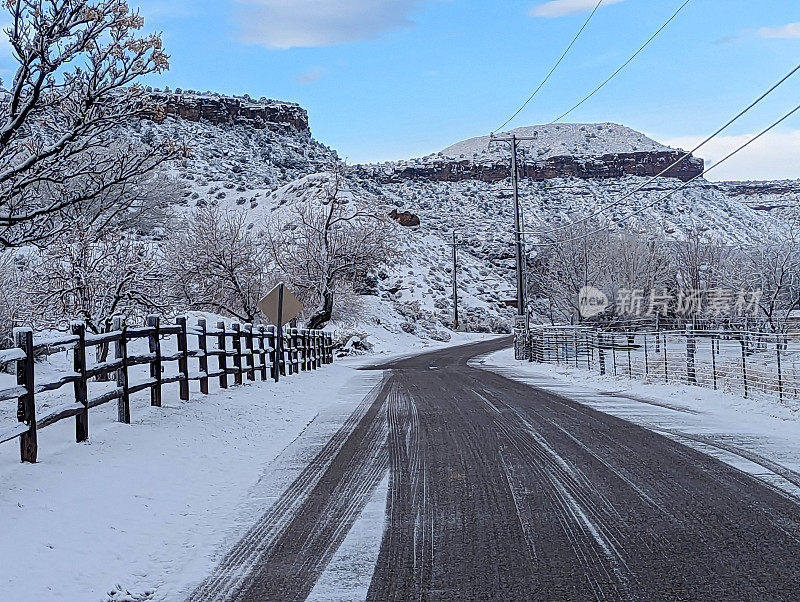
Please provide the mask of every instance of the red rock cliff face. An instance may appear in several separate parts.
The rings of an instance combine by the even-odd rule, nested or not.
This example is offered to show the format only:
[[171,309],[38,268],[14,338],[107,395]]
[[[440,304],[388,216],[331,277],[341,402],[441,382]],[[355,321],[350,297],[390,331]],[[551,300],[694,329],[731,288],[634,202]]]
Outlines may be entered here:
[[[520,162],[520,172],[523,177],[539,181],[563,177],[574,177],[584,179],[603,179],[618,178],[628,175],[647,177],[655,176],[682,157],[684,153],[680,151],[661,151],[657,152],[639,152],[610,154],[591,158],[564,156],[552,157],[545,160]],[[454,182],[465,180],[477,180],[487,182],[497,182],[509,178],[511,170],[508,162],[476,163],[469,160],[436,160],[426,164],[410,166],[398,165],[389,170],[377,170],[372,175],[385,183],[396,183],[406,180],[424,180]],[[694,157],[690,157],[666,172],[663,176],[687,181],[702,173],[704,168],[704,160]]]
[[206,121],[216,125],[245,125],[258,129],[278,129],[288,127],[302,133],[309,133],[308,114],[300,105],[275,101],[257,101],[233,97],[193,94],[182,94],[159,92],[154,92],[150,94],[153,105],[157,106],[153,119],[160,122],[167,116],[176,116],[189,121]]

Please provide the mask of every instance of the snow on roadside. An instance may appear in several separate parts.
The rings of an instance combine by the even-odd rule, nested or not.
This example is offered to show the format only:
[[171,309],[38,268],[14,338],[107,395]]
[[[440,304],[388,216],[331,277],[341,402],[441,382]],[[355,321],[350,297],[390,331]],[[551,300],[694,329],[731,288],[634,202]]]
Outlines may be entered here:
[[511,348],[472,359],[473,365],[573,400],[598,410],[638,424],[717,458],[757,477],[791,495],[800,498],[800,407],[797,403],[745,399],[736,395],[680,384],[647,384],[618,377],[603,376],[580,369],[516,361]]
[[353,369],[337,363],[318,371],[285,378],[278,384],[260,382],[202,396],[193,388],[191,402],[179,403],[176,389],[165,388],[164,408],[150,408],[146,395],[134,396],[131,425],[116,423],[116,403],[98,407],[90,413],[90,442],[74,444],[74,421],[66,420],[39,432],[40,461],[37,465],[19,464],[18,446],[11,442],[0,446],[0,530],[6,543],[0,552],[3,600],[173,600],[176,592],[202,580],[220,543],[231,537],[231,526],[242,517],[238,511],[267,464],[300,435],[319,413],[334,405],[359,376]]

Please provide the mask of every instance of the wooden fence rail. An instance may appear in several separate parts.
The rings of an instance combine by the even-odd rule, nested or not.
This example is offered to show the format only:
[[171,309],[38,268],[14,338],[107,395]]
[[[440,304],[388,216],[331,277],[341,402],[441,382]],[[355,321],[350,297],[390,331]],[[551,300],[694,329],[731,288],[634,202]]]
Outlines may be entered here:
[[[174,324],[163,324],[159,315],[150,315],[142,327],[129,326],[121,315],[114,318],[111,331],[95,335],[87,333],[83,323],[72,323],[70,334],[34,344],[33,330],[26,328],[14,329],[15,347],[0,351],[0,365],[16,364],[16,386],[0,389],[0,401],[18,399],[17,424],[0,430],[0,443],[19,438],[22,462],[37,462],[37,430],[71,417],[76,418],[76,442],[85,441],[89,435],[89,409],[117,400],[118,420],[126,424],[131,422],[130,396],[149,389],[151,406],[161,407],[163,386],[178,382],[180,400],[190,401],[190,381],[198,381],[201,394],[208,394],[210,379],[218,379],[219,387],[227,390],[231,376],[235,384],[241,384],[244,378],[250,381],[274,379],[277,383],[279,376],[317,369],[334,361],[332,336],[326,332],[292,328],[278,329],[274,326],[232,324],[229,328],[220,320],[213,329],[201,318],[191,327],[186,317],[177,317]],[[42,349],[73,350],[72,371],[53,381],[38,383],[35,358]],[[73,401],[48,409],[46,414],[37,417],[36,394],[56,390],[69,385],[73,386]],[[149,366],[149,377],[132,383],[130,369],[136,366]],[[92,396],[90,383],[94,379],[108,381],[112,387]],[[148,343],[148,353],[131,352],[129,343],[145,339]],[[86,351],[104,349],[107,353],[97,354],[102,360],[90,366]],[[164,353],[162,342],[174,338],[177,353]],[[164,364],[177,365],[177,374],[164,376]],[[209,357],[216,357],[216,370],[209,366]],[[190,338],[198,344],[190,350]],[[197,371],[191,372],[191,365],[196,363]]]

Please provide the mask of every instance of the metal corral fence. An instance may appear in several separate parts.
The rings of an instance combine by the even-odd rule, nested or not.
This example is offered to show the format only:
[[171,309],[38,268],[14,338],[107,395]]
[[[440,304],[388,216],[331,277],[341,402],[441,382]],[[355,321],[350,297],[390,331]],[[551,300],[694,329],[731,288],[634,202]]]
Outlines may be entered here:
[[[116,400],[118,404],[118,420],[126,424],[131,422],[131,395],[149,389],[151,406],[161,407],[163,385],[178,383],[180,400],[189,401],[189,382],[198,381],[201,394],[209,394],[209,379],[218,379],[219,387],[226,390],[232,375],[234,384],[242,384],[244,378],[251,381],[273,379],[277,382],[281,376],[316,369],[334,360],[332,335],[321,331],[234,324],[227,327],[222,321],[210,329],[203,318],[190,327],[185,317],[177,317],[174,324],[162,324],[160,317],[153,315],[141,326],[128,325],[123,317],[115,317],[111,331],[95,335],[86,333],[84,323],[73,323],[70,334],[35,342],[33,330],[25,328],[15,329],[15,347],[0,352],[0,364],[16,364],[16,386],[0,390],[0,401],[18,399],[17,424],[0,429],[0,444],[19,437],[22,462],[37,462],[37,430],[71,417],[76,418],[76,441],[85,441],[89,434],[89,409]],[[58,349],[72,351],[74,369],[54,380],[38,383],[35,356]],[[70,400],[37,416],[36,396],[72,384],[73,390]],[[96,351],[105,346],[102,354],[93,353],[93,362],[87,355],[87,350]],[[136,350],[136,341],[146,344],[146,349]],[[209,358],[216,358],[216,367],[209,367]],[[131,369],[141,368],[140,374]]]
[[622,332],[575,326],[535,327],[521,344],[522,358],[534,362],[558,364],[591,370],[603,374],[626,377],[652,383],[678,383],[711,388],[750,397],[767,397],[781,400],[800,399],[800,334],[778,334],[748,331],[706,331],[682,330],[647,332],[638,331]]

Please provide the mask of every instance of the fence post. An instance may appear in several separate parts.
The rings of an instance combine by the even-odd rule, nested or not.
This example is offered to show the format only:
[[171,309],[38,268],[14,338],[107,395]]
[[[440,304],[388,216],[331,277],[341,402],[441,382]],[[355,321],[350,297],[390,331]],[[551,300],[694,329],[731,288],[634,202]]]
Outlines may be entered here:
[[781,349],[782,345],[782,339],[779,334],[776,338],[777,366],[778,383],[779,391],[779,400],[782,401],[783,399],[783,386],[782,363]]
[[156,315],[149,315],[146,319],[146,324],[148,328],[152,329],[148,336],[149,346],[149,352],[155,356],[150,363],[150,375],[155,381],[150,390],[151,402],[151,406],[157,407],[161,407],[162,403],[162,359],[160,341],[160,316]]
[[245,344],[245,348],[247,353],[245,360],[247,367],[247,379],[251,381],[255,381],[255,373],[253,351],[253,347],[252,324],[245,324],[244,326]]
[[697,385],[696,368],[695,364],[696,344],[694,333],[695,332],[687,327],[686,332],[687,367],[687,380],[689,385]]
[[125,317],[117,315],[113,317],[112,326],[112,330],[119,331],[118,339],[115,343],[115,359],[121,360],[122,366],[117,370],[116,379],[116,384],[121,390],[121,394],[118,400],[118,421],[126,424],[130,424],[131,418],[128,385],[126,328]]
[[209,392],[208,365],[207,344],[207,323],[205,319],[201,318],[197,320],[197,325],[199,330],[198,337],[198,348],[200,352],[199,359],[199,370],[201,374],[199,381],[200,390],[202,394],[207,395]]
[[303,370],[307,371],[311,369],[310,359],[311,355],[310,342],[310,329],[303,329]]
[[645,380],[647,380],[649,376],[649,363],[648,352],[647,335],[647,331],[644,334],[644,354],[645,376]]
[[600,374],[601,376],[606,374],[605,352],[603,347],[604,343],[604,334],[600,332],[597,333],[598,349],[598,359],[600,366]]
[[272,377],[276,383],[279,382],[280,370],[278,363],[277,350],[277,328],[273,325],[268,326],[268,333],[270,349],[269,353]]
[[631,359],[632,348],[635,341],[635,336],[628,332],[626,334],[627,350],[628,372],[629,379],[632,379],[632,357]]
[[741,351],[742,363],[742,371],[744,391],[744,397],[748,398],[749,391],[748,388],[747,374],[746,353],[746,342],[744,337],[744,333],[741,333],[740,338]]
[[187,324],[187,318],[183,316],[176,317],[176,323],[180,328],[177,339],[180,356],[178,362],[178,368],[182,377],[179,382],[179,396],[182,401],[189,401],[189,380],[188,357]]
[[241,340],[241,325],[235,322],[232,326],[233,335],[232,340],[232,344],[234,353],[233,357],[234,371],[234,384],[241,385],[243,381],[242,374],[242,363]]
[[14,328],[15,346],[23,350],[25,357],[17,361],[16,368],[17,384],[25,387],[25,391],[18,399],[17,417],[19,422],[23,422],[30,428],[20,435],[20,450],[21,462],[35,463],[37,459],[38,449],[36,423],[33,340],[33,331],[28,328]]
[[616,333],[611,332],[612,342],[612,347],[611,345],[613,364],[613,372],[615,377],[617,376],[617,372],[616,349]]
[[228,389],[227,366],[227,353],[226,330],[225,321],[217,321],[217,345],[219,353],[218,356],[218,369],[221,373],[219,377],[219,384],[222,389]]
[[663,344],[664,366],[665,382],[667,383],[669,382],[668,375],[668,362],[667,345],[666,332],[662,332],[663,340]]
[[265,329],[264,325],[258,325],[259,352],[260,362],[261,378],[262,382],[268,380],[267,363],[268,353],[267,344],[265,337]]
[[288,374],[293,375],[295,372],[295,355],[296,349],[295,345],[296,341],[294,335],[294,328],[289,328],[285,331],[287,343],[286,347],[287,354]]
[[717,383],[716,357],[716,348],[715,341],[716,335],[712,333],[711,338],[711,346],[712,368],[713,387],[716,391],[718,386]]
[[88,439],[88,391],[86,373],[85,340],[85,324],[81,322],[74,322],[70,325],[72,334],[78,337],[73,354],[73,371],[80,376],[74,383],[75,402],[84,406],[84,410],[76,415],[76,442],[81,442]]
[[577,331],[573,329],[573,342],[575,357],[575,367],[578,368],[579,366],[579,349],[578,344]]

